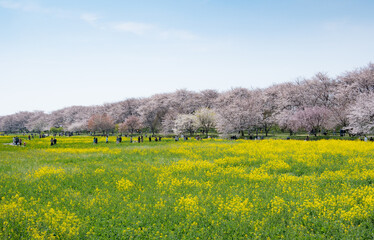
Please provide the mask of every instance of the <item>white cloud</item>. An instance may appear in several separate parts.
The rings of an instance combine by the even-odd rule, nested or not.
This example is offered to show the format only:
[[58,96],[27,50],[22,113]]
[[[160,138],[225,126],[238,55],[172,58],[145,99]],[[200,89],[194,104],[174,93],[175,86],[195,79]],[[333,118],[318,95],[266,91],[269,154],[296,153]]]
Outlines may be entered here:
[[199,39],[199,37],[191,32],[185,30],[167,29],[162,29],[155,25],[145,23],[135,22],[122,22],[120,23],[112,24],[111,27],[113,29],[120,32],[125,32],[134,34],[138,35],[142,35],[147,34],[152,36],[156,38],[160,38],[166,40],[172,39],[187,40],[194,40]]
[[90,24],[95,24],[100,17],[95,14],[85,13],[83,14],[81,14],[80,18],[84,21]]
[[19,3],[7,1],[0,1],[0,5],[2,8],[15,9],[19,9],[21,8],[21,4]]
[[166,39],[171,39],[176,38],[174,39],[189,40],[195,40],[199,38],[198,36],[188,31],[184,30],[168,30],[164,31],[161,31],[159,34],[161,38]]
[[118,31],[125,32],[133,33],[134,34],[141,35],[155,28],[153,27],[155,26],[148,24],[136,22],[123,22],[121,23],[114,24],[113,23],[112,28]]
[[8,9],[16,10],[26,12],[39,13],[51,15],[57,17],[69,17],[72,15],[71,14],[61,9],[55,8],[47,8],[43,6],[41,6],[34,2],[26,1],[28,2],[22,1],[21,1],[0,0],[0,7]]
[[[139,35],[145,35],[166,40],[174,39],[185,40],[195,40],[200,38],[191,32],[185,30],[171,29],[167,29],[158,27],[158,26],[146,23],[138,22],[127,21],[115,23],[109,23],[104,21],[100,22],[101,17],[96,14],[92,13],[83,13],[79,15],[79,18],[79,19],[102,30],[109,29],[116,30],[114,31],[129,33]],[[62,17],[77,18],[78,16],[75,15],[62,10],[63,9],[48,8],[38,5],[38,4],[27,1],[0,0],[0,7],[10,9],[27,12],[43,13],[44,14],[52,15],[56,17]]]
[[40,6],[30,3],[17,2],[13,1],[0,1],[0,6],[4,8],[18,10],[30,12],[48,12],[48,10],[40,7]]

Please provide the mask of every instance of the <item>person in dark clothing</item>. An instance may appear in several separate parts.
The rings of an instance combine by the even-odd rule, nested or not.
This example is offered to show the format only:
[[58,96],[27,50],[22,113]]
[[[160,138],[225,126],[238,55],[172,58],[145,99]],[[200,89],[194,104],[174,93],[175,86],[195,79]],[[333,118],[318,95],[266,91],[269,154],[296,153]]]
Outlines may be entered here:
[[156,143],[158,140],[157,135],[155,138]]
[[141,135],[141,142],[143,142],[143,135]]
[[160,135],[159,140],[160,142],[162,137]]
[[53,138],[52,137],[50,141],[51,145],[52,147],[54,143],[54,142]]
[[152,140],[150,135],[149,138],[149,142],[153,141]]
[[55,137],[53,141],[54,145],[56,145],[57,141],[57,139]]
[[140,143],[141,139],[139,135],[138,138],[138,143]]

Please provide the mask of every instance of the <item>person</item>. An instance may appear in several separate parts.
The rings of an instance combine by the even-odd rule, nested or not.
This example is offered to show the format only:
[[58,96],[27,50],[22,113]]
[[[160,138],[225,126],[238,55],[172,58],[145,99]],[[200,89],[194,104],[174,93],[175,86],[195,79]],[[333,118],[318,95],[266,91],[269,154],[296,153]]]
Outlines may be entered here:
[[157,136],[155,136],[155,140],[157,143],[158,140]]
[[370,141],[374,141],[373,137],[370,137]]
[[51,145],[52,147],[54,143],[53,138],[52,137],[50,141]]
[[153,141],[152,140],[150,135],[149,138],[149,142]]
[[19,146],[22,146],[22,139],[19,139]]
[[130,143],[134,142],[132,141],[132,137],[130,135]]
[[96,142],[96,138],[94,136],[93,140],[93,144],[97,143]]
[[143,135],[141,135],[141,141],[143,144]]
[[106,136],[106,143],[108,143],[108,136]]
[[53,141],[54,143],[55,146],[57,142],[57,139],[55,137]]
[[31,140],[31,136],[29,134],[28,139]]
[[307,136],[305,140],[305,141],[309,141],[309,136]]
[[142,142],[141,141],[141,137],[139,135],[138,137],[138,143]]
[[160,142],[162,137],[160,135],[159,140]]
[[364,139],[364,141],[367,142],[368,140],[367,136],[365,134]]

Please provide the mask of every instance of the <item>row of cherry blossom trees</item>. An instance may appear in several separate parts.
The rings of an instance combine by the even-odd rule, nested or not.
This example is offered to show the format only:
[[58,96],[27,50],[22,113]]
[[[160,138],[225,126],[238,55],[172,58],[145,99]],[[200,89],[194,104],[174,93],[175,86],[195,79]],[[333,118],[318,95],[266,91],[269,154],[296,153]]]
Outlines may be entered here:
[[147,98],[131,98],[120,102],[96,106],[74,106],[58,110],[48,114],[41,111],[29,112],[21,112],[14,114],[0,117],[0,130],[8,132],[25,131],[40,131],[47,130],[53,127],[63,127],[65,131],[80,131],[105,132],[114,131],[132,133],[140,129],[146,129],[151,133],[161,132],[165,134],[192,134],[199,129],[206,134],[212,129],[216,129],[219,133],[226,134],[238,133],[242,134],[261,131],[267,135],[272,128],[277,127],[292,134],[302,130],[315,134],[325,130],[340,129],[345,129],[355,134],[363,134],[374,133],[374,63],[352,71],[346,72],[335,78],[330,78],[327,74],[319,73],[309,79],[299,79],[293,82],[277,84],[264,89],[256,89],[236,88],[223,92],[219,92],[215,90],[206,90],[199,92],[184,90],[178,90],[172,93],[157,94]]

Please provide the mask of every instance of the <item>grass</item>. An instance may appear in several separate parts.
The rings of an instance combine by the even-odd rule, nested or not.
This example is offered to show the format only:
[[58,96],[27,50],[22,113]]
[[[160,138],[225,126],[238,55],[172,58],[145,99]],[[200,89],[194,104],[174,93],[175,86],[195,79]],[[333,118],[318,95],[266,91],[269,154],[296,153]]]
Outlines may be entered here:
[[373,238],[374,208],[374,142],[327,140],[305,142],[301,141],[266,140],[262,141],[190,140],[186,142],[166,138],[159,142],[130,143],[128,137],[120,144],[115,144],[115,137],[109,137],[110,144],[105,144],[105,137],[99,137],[99,144],[93,146],[91,137],[59,137],[56,146],[50,146],[49,138],[29,140],[25,148],[2,144],[11,142],[12,137],[2,136],[0,142],[0,239],[106,239],[110,238],[129,239],[304,239],[364,239]]

